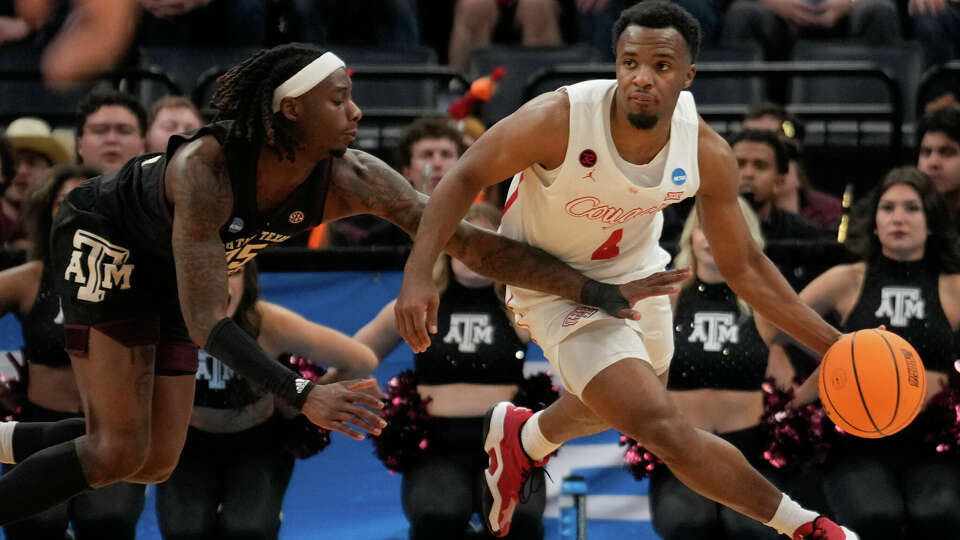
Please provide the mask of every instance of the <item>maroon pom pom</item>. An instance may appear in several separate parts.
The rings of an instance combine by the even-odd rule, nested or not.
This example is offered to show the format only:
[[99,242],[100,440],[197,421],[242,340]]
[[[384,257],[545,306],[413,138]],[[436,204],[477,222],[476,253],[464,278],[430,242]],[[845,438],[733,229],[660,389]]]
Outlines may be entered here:
[[542,371],[528,376],[520,383],[518,392],[513,401],[516,405],[528,408],[536,412],[545,408],[551,404],[559,398],[559,389],[553,385],[552,374],[547,371]]
[[327,447],[331,441],[329,430],[312,424],[304,415],[299,415],[286,421],[283,437],[283,446],[290,454],[299,459],[303,459],[313,456]]
[[[330,430],[314,425],[303,415],[298,415],[285,423],[283,446],[295,457],[302,459],[310,457],[325,449],[331,443]],[[285,355],[287,367],[304,378],[314,382],[326,373],[326,368],[313,363],[310,359],[294,354]]]
[[945,453],[960,458],[960,374],[956,371],[960,370],[960,361],[956,361],[955,370],[950,373],[948,380],[940,392],[933,396],[924,411],[915,419],[924,435],[925,441],[929,443],[932,450],[941,454]]
[[636,480],[640,480],[650,477],[657,467],[663,465],[663,462],[647,449],[639,442],[626,435],[620,434],[619,446],[627,446],[623,458],[624,467],[633,475]]
[[426,451],[429,447],[430,427],[430,416],[426,410],[427,400],[423,400],[417,391],[417,382],[415,374],[410,370],[405,370],[388,382],[384,408],[382,412],[384,418],[388,423],[379,436],[372,437],[376,455],[391,472],[406,472]]
[[767,379],[762,385],[765,412],[761,418],[761,423],[766,431],[768,443],[762,457],[773,466],[780,469],[789,466],[804,467],[814,463],[823,463],[831,445],[836,430],[825,429],[826,414],[819,402],[814,402],[803,405],[797,408],[787,406],[794,397],[793,389],[783,390],[778,387],[773,379]]
[[[383,415],[388,424],[381,432],[380,436],[373,437],[376,455],[391,472],[405,472],[430,449],[431,417],[426,410],[427,400],[422,399],[416,389],[417,385],[416,375],[410,369],[394,377],[388,382]],[[524,379],[514,399],[516,404],[536,410],[543,409],[559,397],[559,390],[554,386],[549,372],[540,372]]]
[[0,374],[0,419],[5,421],[14,420],[20,413],[27,400],[28,372],[26,368],[25,361],[19,360],[12,354],[8,352],[7,355],[8,360],[15,369],[17,376],[9,379]]
[[303,378],[315,382],[327,372],[325,367],[313,363],[310,359],[294,354],[288,354],[286,362],[287,367],[296,372]]

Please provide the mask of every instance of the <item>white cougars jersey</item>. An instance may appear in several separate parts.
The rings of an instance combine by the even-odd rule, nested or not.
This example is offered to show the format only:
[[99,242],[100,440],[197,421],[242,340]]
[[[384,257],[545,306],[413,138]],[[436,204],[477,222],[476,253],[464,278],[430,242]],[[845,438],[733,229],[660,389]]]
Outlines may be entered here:
[[[699,120],[692,95],[681,91],[672,119],[669,140],[663,152],[651,161],[649,174],[657,174],[653,181],[641,182],[630,181],[631,167],[618,154],[610,133],[610,110],[616,87],[616,80],[592,80],[565,87],[570,101],[569,138],[564,162],[556,169],[547,172],[537,164],[514,176],[508,195],[500,232],[506,236],[544,249],[592,279],[618,284],[641,278],[664,269],[671,257],[659,245],[663,221],[661,209],[695,194],[699,185],[698,146]],[[521,326],[527,326],[540,344],[556,343],[584,324],[609,316],[601,311],[551,295],[510,286],[507,292],[507,305],[514,311]]]

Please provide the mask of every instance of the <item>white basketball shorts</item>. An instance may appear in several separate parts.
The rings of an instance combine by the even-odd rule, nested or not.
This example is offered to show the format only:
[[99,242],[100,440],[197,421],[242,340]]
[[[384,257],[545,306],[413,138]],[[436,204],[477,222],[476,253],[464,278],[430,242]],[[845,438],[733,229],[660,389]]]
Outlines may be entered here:
[[589,381],[607,367],[625,358],[637,358],[649,363],[658,376],[668,371],[674,350],[672,310],[668,296],[656,296],[642,300],[634,307],[643,314],[639,321],[610,318],[603,318],[585,325],[578,329],[556,344],[542,345],[545,355],[560,377],[566,390],[579,397]]

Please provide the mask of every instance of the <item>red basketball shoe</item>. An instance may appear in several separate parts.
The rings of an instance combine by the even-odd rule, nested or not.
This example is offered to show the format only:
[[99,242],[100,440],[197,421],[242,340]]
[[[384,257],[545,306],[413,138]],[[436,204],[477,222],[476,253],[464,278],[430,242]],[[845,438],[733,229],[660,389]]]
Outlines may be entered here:
[[485,416],[483,429],[484,449],[489,458],[489,466],[484,472],[483,493],[482,500],[484,520],[488,529],[494,536],[501,537],[508,535],[515,508],[520,500],[522,488],[535,468],[542,467],[548,462],[549,456],[542,461],[533,461],[522,448],[520,437],[520,431],[523,425],[533,414],[531,410],[515,406],[508,402],[499,402],[490,408]]
[[803,525],[794,532],[793,536],[793,540],[859,540],[859,536],[844,527],[842,527],[825,517],[819,516],[814,520]]

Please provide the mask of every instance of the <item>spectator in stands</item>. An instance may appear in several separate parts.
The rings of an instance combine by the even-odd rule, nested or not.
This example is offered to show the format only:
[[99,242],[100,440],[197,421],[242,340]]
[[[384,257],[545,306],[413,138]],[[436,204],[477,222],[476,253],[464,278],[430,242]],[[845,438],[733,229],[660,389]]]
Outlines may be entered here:
[[454,127],[448,118],[422,118],[411,124],[400,139],[397,150],[401,174],[411,182],[415,189],[429,195],[466,149],[462,134]]
[[749,201],[761,220],[764,236],[768,239],[799,238],[820,238],[823,234],[823,230],[813,222],[795,213],[787,211],[775,205],[777,191],[783,184],[789,169],[788,152],[784,144],[774,132],[747,129],[734,135],[730,140],[740,170],[741,194]]
[[208,46],[224,47],[231,46],[261,46],[265,44],[266,26],[266,3],[262,0],[139,0],[143,10],[136,38],[138,44],[149,46],[180,46],[185,47]]
[[[693,277],[682,284],[681,293],[671,297],[674,309],[675,349],[668,379],[667,389],[678,408],[697,428],[717,434],[740,450],[750,463],[767,478],[782,486],[784,477],[763,460],[766,436],[760,421],[764,411],[762,385],[766,377],[772,377],[785,387],[791,386],[792,369],[782,356],[768,358],[768,350],[757,331],[751,308],[729,288],[719,270],[695,212],[691,212],[687,218],[680,239],[680,250],[673,262],[677,268],[692,268]],[[651,517],[654,529],[664,540],[724,538],[743,540],[775,540],[780,537],[777,532],[762,524],[702,496],[686,487],[666,466],[657,466],[650,478]],[[764,243],[759,221],[747,202],[740,198],[740,207],[753,240],[762,248]]]
[[[276,539],[281,523],[281,507],[294,467],[294,456],[286,448],[290,431],[310,424],[289,421],[297,412],[202,350],[197,371],[194,405],[185,444],[176,468],[167,481],[157,485],[157,516],[164,540],[221,539]],[[230,277],[227,314],[262,346],[267,354],[285,365],[292,354],[312,359],[329,370],[318,380],[320,384],[369,375],[377,365],[377,359],[369,348],[339,332],[314,323],[283,307],[259,299],[258,277],[254,262]]]
[[[80,415],[80,396],[65,346],[59,298],[52,288],[49,235],[53,218],[66,194],[84,180],[99,175],[100,171],[89,166],[57,165],[41,175],[29,199],[30,261],[0,273],[0,314],[13,313],[19,319],[23,333],[25,370],[26,399],[15,419],[20,422],[56,422],[74,426],[78,435],[83,433],[84,420]],[[70,524],[77,539],[134,539],[136,526],[144,504],[144,486],[139,484],[118,483],[105,488],[87,492],[40,514],[4,527],[7,540],[64,539]],[[16,466],[3,465],[4,474]]]
[[790,212],[801,215],[828,229],[835,229],[843,213],[840,199],[817,189],[812,186],[803,161],[805,137],[806,132],[804,124],[781,105],[767,102],[753,106],[749,109],[742,124],[745,129],[771,131],[777,134],[788,150],[789,165],[784,183],[776,190],[775,205]]
[[927,57],[928,65],[942,64],[954,59],[960,58],[960,42],[957,38],[960,34],[960,2],[956,0],[908,0],[908,10],[913,17],[914,25],[914,37],[923,44]]
[[102,90],[96,89],[80,100],[76,125],[77,143],[77,152],[81,162],[97,167],[106,172],[119,170],[129,159],[144,152],[146,148],[147,112],[141,103],[131,95],[115,90]]
[[[16,173],[16,153],[12,146],[4,134],[0,133],[0,190],[6,190],[10,185]],[[11,251],[4,247],[0,249],[0,269],[5,269],[23,262],[23,253],[20,251]],[[3,221],[0,221],[0,238],[5,238],[9,225]],[[2,212],[0,212],[0,217],[2,217]]]
[[463,70],[467,68],[470,50],[489,46],[492,41],[498,42],[510,40],[518,29],[521,35],[520,42],[523,46],[531,47],[560,46],[562,42],[560,22],[561,8],[559,0],[457,0],[455,10],[449,48],[449,64],[453,69]]
[[[41,29],[36,32],[37,38],[30,47],[43,47],[43,56],[39,64],[45,82],[54,86],[61,86],[84,81],[109,71],[123,61],[132,39],[134,26],[130,22],[137,19],[139,8],[135,2],[110,0],[15,0],[16,15],[24,20],[30,28]],[[28,49],[27,54],[36,52]],[[34,63],[30,69],[38,67]]]
[[939,192],[944,196],[951,211],[956,215],[960,214],[960,108],[951,106],[938,109],[923,116],[917,124],[916,136],[919,153],[917,168],[930,177]]
[[10,184],[16,175],[17,169],[16,152],[4,133],[0,133],[0,187],[5,190]]
[[16,152],[17,160],[16,174],[0,199],[0,221],[2,221],[3,240],[8,248],[26,251],[28,242],[23,224],[23,213],[26,196],[41,174],[54,165],[71,162],[67,149],[53,136],[49,125],[40,118],[23,117],[15,120],[7,127],[5,134]]
[[[459,261],[443,254],[434,266],[433,276],[440,292],[437,333],[432,334],[430,349],[415,355],[416,390],[422,399],[430,399],[425,408],[430,417],[430,440],[425,453],[403,473],[402,494],[403,509],[410,523],[409,540],[437,539],[441,540],[463,539],[472,513],[482,511],[475,490],[475,480],[488,463],[481,439],[483,415],[496,402],[514,399],[523,379],[523,367],[529,333],[516,328],[503,303],[503,286],[473,272]],[[391,353],[403,340],[397,330],[394,299],[370,322],[356,333],[356,339],[372,348],[380,360]],[[508,538],[543,539],[542,515],[545,505],[545,490],[540,490],[518,506]],[[490,204],[473,204],[465,219],[480,227],[496,230],[500,221],[500,211]],[[535,472],[541,482],[543,471]]]
[[[609,30],[622,10],[639,2],[640,0],[583,0],[575,2],[579,12],[579,20],[580,41],[589,41],[599,50],[605,51],[610,49]],[[724,12],[729,4],[728,0],[676,0],[676,3],[691,13],[698,21],[701,27],[703,43],[709,45],[719,40],[723,21]],[[591,39],[583,33],[587,30],[596,34],[595,39]],[[584,22],[591,26],[584,28]],[[609,60],[613,61],[612,51]]]
[[[378,49],[401,49],[420,45],[418,22],[414,3],[409,0],[398,0],[358,1],[351,2],[339,0],[292,0],[294,15],[289,22],[295,27],[291,33],[296,40],[323,45],[344,45],[356,47],[374,47]],[[430,2],[431,6],[438,2]]]
[[841,38],[877,44],[889,44],[902,38],[897,7],[893,0],[822,0],[818,1],[802,0],[735,0],[728,9],[725,18],[723,35],[726,40],[756,42],[762,47],[768,60],[788,59],[790,45],[799,38]]
[[0,45],[11,45],[20,46],[30,49],[39,49],[48,44],[50,40],[65,20],[70,4],[69,0],[54,0],[51,7],[42,20],[35,21],[29,20],[20,13],[15,0],[0,0]]
[[11,12],[0,14],[0,44],[5,44],[18,42],[25,39],[30,35],[32,30],[26,20],[21,17],[11,10]]
[[[397,168],[416,190],[429,195],[466,149],[462,134],[453,125],[449,118],[437,117],[428,117],[416,120],[406,129],[397,145]],[[412,241],[409,236],[393,224],[372,215],[359,215],[325,224],[325,245],[409,245]]]
[[[739,166],[741,195],[749,201],[760,219],[763,234],[767,241],[822,240],[827,232],[818,225],[800,215],[778,207],[775,203],[776,193],[783,185],[789,169],[787,149],[774,132],[746,130],[732,136],[730,143]],[[788,249],[767,254],[797,291],[813,276],[807,269],[806,265],[788,256]]]
[[[849,435],[832,444],[827,460],[824,481],[826,497],[836,517],[856,529],[864,540],[936,539],[953,538],[960,526],[960,465],[953,451],[937,452],[938,432],[951,433],[956,416],[953,404],[931,406],[930,398],[944,389],[954,368],[956,353],[954,337],[960,326],[960,247],[949,207],[932,182],[923,174],[910,166],[892,170],[855,211],[848,245],[861,262],[836,266],[816,278],[799,295],[820,315],[833,314],[841,321],[839,327],[845,333],[881,325],[909,341],[916,349],[926,368],[927,385],[926,408],[906,429],[881,439],[865,439]],[[805,401],[813,394],[818,381],[812,376],[798,391],[798,401]],[[782,342],[782,333],[760,325],[766,338]],[[901,309],[904,298],[910,298],[917,309]],[[949,418],[946,424],[931,420],[932,415]]]
[[176,134],[200,128],[204,123],[201,113],[189,98],[181,96],[167,96],[157,100],[152,106],[150,111],[146,141],[146,152],[164,152],[170,136]]

